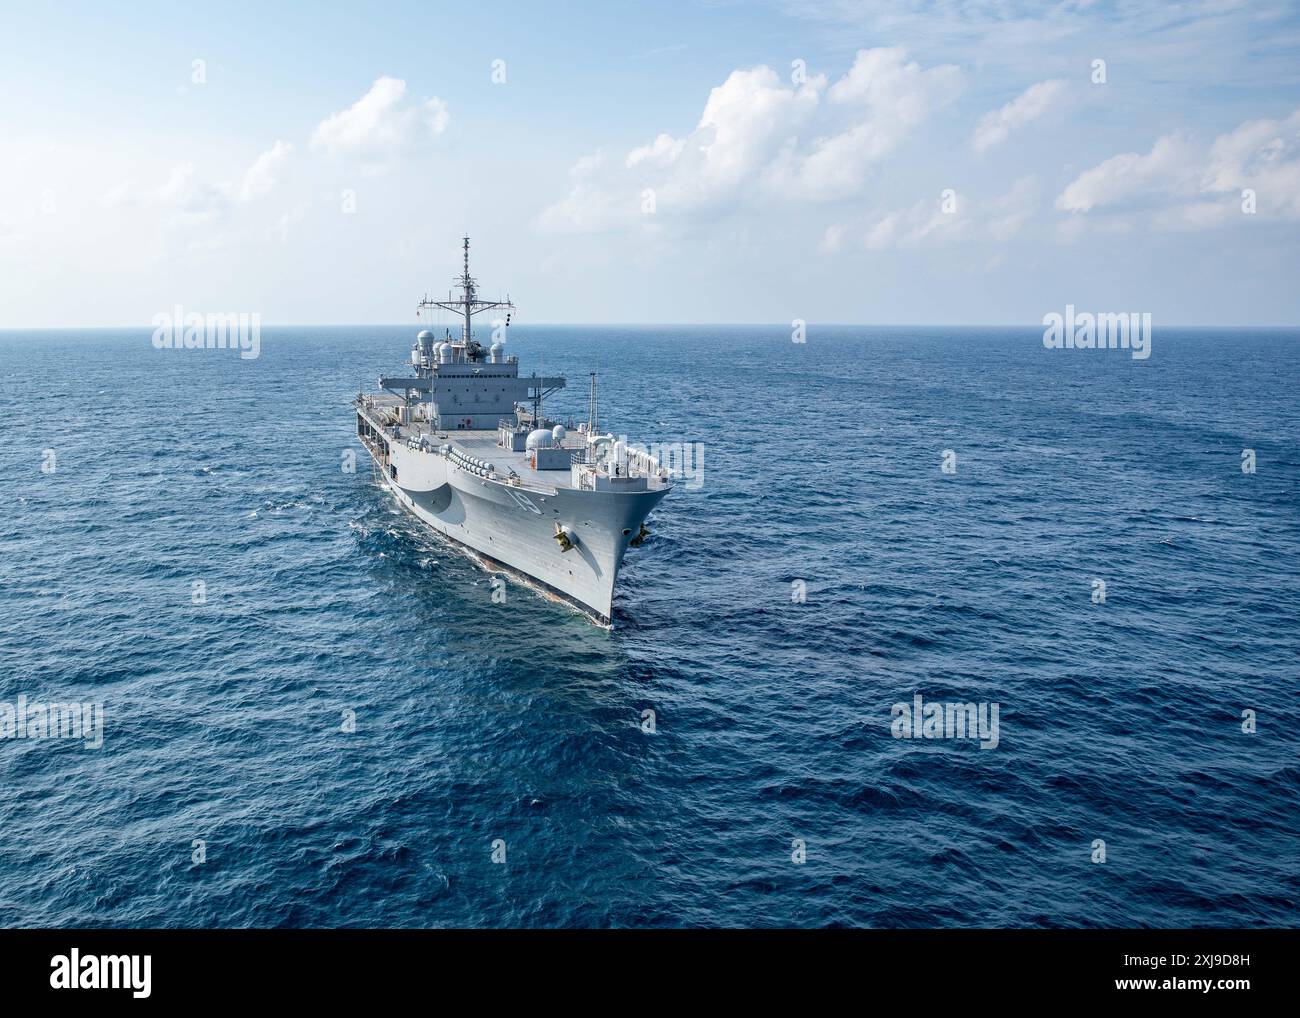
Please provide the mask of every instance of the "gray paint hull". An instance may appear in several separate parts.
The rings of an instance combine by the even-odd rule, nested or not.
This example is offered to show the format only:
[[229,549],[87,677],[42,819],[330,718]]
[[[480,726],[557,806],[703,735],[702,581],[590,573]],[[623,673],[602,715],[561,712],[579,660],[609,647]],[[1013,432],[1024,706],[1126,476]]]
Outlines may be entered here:
[[[552,493],[517,487],[463,471],[441,455],[415,450],[393,443],[389,448],[390,464],[396,467],[396,479],[379,467],[383,483],[413,515],[441,534],[551,590],[607,626],[611,623],[613,596],[622,559],[642,522],[667,492],[663,489],[641,492],[608,492],[559,488]],[[563,551],[555,538],[557,521],[578,538],[571,550]]]

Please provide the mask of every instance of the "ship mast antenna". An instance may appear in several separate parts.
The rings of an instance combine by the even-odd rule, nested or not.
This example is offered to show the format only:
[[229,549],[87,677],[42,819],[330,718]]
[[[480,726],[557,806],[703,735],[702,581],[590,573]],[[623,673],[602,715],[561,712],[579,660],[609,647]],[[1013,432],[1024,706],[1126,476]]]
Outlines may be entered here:
[[588,421],[588,431],[592,434],[597,434],[597,375],[594,371],[589,373],[590,377],[589,412]]
[[431,301],[426,297],[417,305],[417,309],[437,308],[463,317],[461,344],[468,348],[472,340],[472,317],[486,310],[503,309],[512,312],[517,310],[509,298],[503,301],[487,301],[479,299],[477,295],[477,281],[471,277],[469,269],[469,238],[466,234],[463,238],[463,275],[453,282],[461,291],[460,299],[451,299],[450,293],[448,301]]

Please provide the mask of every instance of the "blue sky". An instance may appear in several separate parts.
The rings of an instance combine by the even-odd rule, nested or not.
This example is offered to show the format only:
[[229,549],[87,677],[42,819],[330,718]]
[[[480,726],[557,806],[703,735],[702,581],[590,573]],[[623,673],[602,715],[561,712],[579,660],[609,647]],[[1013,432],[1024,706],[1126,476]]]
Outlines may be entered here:
[[266,323],[408,321],[421,294],[445,289],[458,264],[458,236],[473,235],[475,272],[489,292],[509,290],[524,322],[731,322],[1034,323],[1068,303],[1091,310],[1149,312],[1162,324],[1295,324],[1300,316],[1300,17],[1293,6],[1268,2],[862,3],[848,1],[680,3],[324,4],[289,12],[274,5],[3,5],[0,22],[0,327],[145,325],[162,309],[259,312]]

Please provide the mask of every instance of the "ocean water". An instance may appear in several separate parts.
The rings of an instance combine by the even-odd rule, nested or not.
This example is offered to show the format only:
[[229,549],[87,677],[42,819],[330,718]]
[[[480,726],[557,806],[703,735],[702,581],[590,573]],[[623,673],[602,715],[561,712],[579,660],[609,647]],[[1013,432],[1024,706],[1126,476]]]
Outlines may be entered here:
[[[0,924],[7,926],[1285,926],[1300,915],[1300,331],[1158,329],[1149,361],[1118,352],[1044,350],[1040,329],[815,328],[799,346],[784,327],[511,328],[524,371],[567,372],[573,384],[549,409],[583,416],[588,370],[600,371],[603,425],[646,441],[703,443],[700,483],[678,487],[649,520],[654,536],[628,558],[611,632],[515,584],[494,604],[488,574],[404,515],[371,478],[348,400],[401,363],[415,327],[264,329],[260,356],[152,349],[148,329],[0,334],[0,699],[103,703],[103,747],[68,740],[0,739]],[[928,700],[999,704],[999,741],[894,738],[892,704]]]

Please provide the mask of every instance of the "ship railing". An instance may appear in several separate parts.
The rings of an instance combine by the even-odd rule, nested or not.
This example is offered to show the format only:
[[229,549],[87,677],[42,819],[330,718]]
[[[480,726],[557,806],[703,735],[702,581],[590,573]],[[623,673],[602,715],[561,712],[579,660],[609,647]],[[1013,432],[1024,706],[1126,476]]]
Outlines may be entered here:
[[[624,476],[635,477],[644,477],[651,481],[667,482],[671,477],[671,472],[661,464],[658,459],[646,453],[629,449],[625,465],[621,468]],[[608,471],[612,464],[611,457],[607,454],[598,458],[592,447],[585,447],[573,453],[572,462],[579,465],[591,467],[603,466]]]
[[517,475],[510,477],[503,477],[497,473],[496,479],[503,480],[511,486],[526,491],[548,496],[557,494],[555,488],[527,481]]

